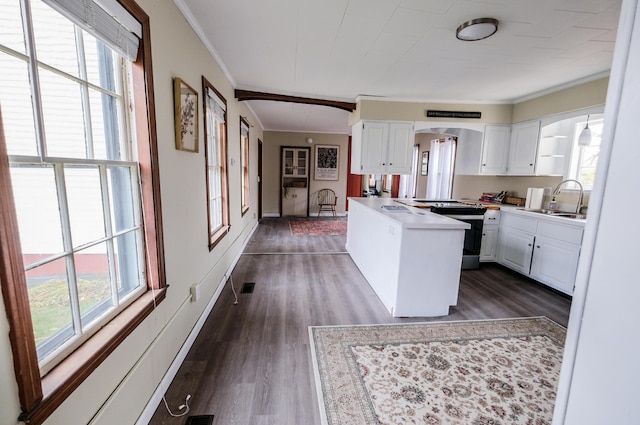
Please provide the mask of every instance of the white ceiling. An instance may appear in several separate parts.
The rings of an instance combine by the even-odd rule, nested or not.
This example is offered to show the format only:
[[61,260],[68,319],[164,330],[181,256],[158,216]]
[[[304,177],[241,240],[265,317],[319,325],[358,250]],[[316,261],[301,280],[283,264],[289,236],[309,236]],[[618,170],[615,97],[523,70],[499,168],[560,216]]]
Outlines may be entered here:
[[[611,65],[621,0],[173,0],[221,64],[234,86],[238,89],[352,102],[359,96],[395,100],[488,103],[512,102],[536,93],[576,81],[605,76]],[[265,130],[348,133],[347,113],[333,108],[264,101],[248,101]],[[482,41],[464,42],[456,39],[455,30],[462,22],[481,17],[493,17],[500,21],[496,35]]]

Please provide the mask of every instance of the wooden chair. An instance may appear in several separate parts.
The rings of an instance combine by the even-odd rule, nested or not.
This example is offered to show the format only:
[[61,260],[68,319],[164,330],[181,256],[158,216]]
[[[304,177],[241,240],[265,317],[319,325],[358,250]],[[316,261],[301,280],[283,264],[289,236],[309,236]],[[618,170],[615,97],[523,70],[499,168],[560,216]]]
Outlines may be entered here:
[[330,189],[322,189],[318,191],[317,202],[318,200],[318,213],[317,217],[319,217],[322,211],[331,211],[334,217],[336,217],[336,211],[335,209],[337,200],[336,195],[334,191]]

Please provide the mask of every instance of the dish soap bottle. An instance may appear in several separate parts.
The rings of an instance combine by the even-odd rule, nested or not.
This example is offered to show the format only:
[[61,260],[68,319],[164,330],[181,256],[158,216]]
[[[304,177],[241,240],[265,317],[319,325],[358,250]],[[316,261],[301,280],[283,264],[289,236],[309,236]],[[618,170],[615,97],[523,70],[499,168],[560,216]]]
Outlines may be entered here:
[[555,195],[550,202],[549,201],[547,209],[553,211],[557,209],[557,203],[555,197]]

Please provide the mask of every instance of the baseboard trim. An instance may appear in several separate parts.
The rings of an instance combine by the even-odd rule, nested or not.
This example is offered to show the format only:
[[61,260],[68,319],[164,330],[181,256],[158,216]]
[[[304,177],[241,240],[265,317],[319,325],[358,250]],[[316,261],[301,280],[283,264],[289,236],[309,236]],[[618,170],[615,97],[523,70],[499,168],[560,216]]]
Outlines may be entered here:
[[163,397],[174,378],[201,330],[213,307],[217,301],[229,277],[243,253],[246,246],[257,229],[259,224],[256,222],[253,228],[249,233],[242,245],[233,261],[225,273],[223,282],[218,287],[205,309],[192,329],[184,343],[165,374],[136,422],[136,425],[147,425],[151,420],[155,412]]

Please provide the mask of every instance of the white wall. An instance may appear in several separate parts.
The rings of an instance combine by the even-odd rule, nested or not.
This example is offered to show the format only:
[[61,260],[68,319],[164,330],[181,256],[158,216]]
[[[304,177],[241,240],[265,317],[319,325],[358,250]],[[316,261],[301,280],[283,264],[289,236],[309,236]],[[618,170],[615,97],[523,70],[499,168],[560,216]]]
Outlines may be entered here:
[[[156,106],[164,244],[168,290],[166,299],[47,420],[45,424],[134,424],[213,295],[256,224],[257,201],[256,178],[257,139],[262,137],[262,129],[253,126],[250,132],[251,192],[249,213],[241,216],[240,140],[239,116],[246,116],[253,125],[258,122],[246,107],[235,100],[233,86],[172,1],[136,0],[150,17]],[[231,231],[211,253],[208,248],[202,109],[199,102],[199,154],[175,150],[172,79],[179,76],[202,95],[201,75],[206,77],[228,101],[228,156],[236,161],[229,169]],[[20,411],[14,375],[6,315],[0,308],[0,374],[3,378],[0,387],[0,425],[15,425]],[[191,304],[189,288],[194,282],[201,285],[201,299]]]
[[623,425],[640,423],[638,411],[640,372],[640,334],[637,317],[639,293],[636,244],[640,237],[640,228],[632,222],[633,216],[640,208],[640,198],[638,194],[638,165],[640,161],[640,145],[637,138],[638,114],[640,107],[640,81],[637,77],[640,72],[640,13],[637,0],[623,0],[622,10],[605,116],[605,131],[596,184],[590,209],[590,219],[587,223],[567,337],[567,342],[559,387],[554,424],[577,425],[615,424]]

